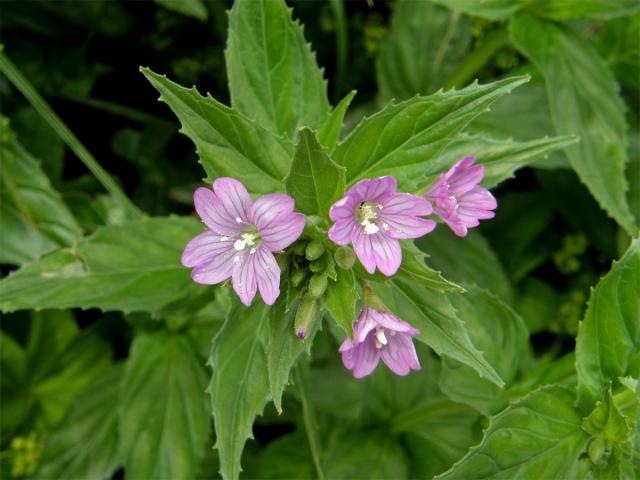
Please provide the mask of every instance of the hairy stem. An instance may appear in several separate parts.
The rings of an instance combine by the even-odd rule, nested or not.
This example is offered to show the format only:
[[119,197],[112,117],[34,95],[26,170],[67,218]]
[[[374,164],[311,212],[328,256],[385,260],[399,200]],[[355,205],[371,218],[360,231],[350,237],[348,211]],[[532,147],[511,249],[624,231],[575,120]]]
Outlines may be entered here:
[[302,404],[303,418],[306,433],[311,453],[319,480],[324,480],[325,478],[320,461],[321,452],[320,451],[320,442],[317,430],[317,422],[315,418],[315,414],[304,386],[303,375],[301,372],[302,366],[298,365],[295,369],[295,380],[298,387]]

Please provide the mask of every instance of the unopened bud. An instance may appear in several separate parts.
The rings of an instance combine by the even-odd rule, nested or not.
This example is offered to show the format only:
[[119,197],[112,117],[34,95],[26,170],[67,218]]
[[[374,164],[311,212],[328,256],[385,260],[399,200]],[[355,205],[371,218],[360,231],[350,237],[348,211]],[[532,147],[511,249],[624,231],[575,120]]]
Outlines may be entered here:
[[322,256],[325,251],[325,247],[321,242],[317,240],[312,240],[307,246],[305,251],[305,255],[307,260],[312,261],[316,260]]
[[294,287],[298,288],[301,284],[304,280],[306,276],[306,272],[302,270],[295,270],[291,275],[291,281]]
[[306,294],[296,313],[294,326],[297,337],[301,340],[306,339],[315,319],[318,308],[318,304],[317,300]]
[[316,274],[311,277],[309,284],[309,295],[314,298],[317,299],[321,298],[324,294],[327,288],[328,280],[325,274]]
[[300,256],[304,256],[306,247],[307,246],[307,242],[303,241],[298,241],[292,246],[292,250],[294,254]]
[[606,449],[606,441],[602,435],[599,435],[592,439],[588,447],[588,453],[591,460],[596,466],[602,463],[605,457]]
[[322,272],[324,271],[327,265],[326,256],[323,256],[318,259],[314,261],[309,264],[309,268],[313,273],[317,273]]
[[343,269],[350,269],[353,267],[355,260],[355,256],[351,248],[347,247],[341,247],[334,253],[334,258],[339,267]]

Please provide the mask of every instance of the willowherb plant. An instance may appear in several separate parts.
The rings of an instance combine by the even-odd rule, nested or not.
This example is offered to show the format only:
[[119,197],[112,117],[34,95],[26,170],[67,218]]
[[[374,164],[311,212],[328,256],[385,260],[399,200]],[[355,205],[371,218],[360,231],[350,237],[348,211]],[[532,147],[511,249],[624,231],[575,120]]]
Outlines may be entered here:
[[[383,96],[400,95],[355,125],[344,121],[356,91],[332,106],[327,97],[327,84],[301,29],[283,0],[236,0],[230,11],[225,59],[229,80],[230,106],[144,67],[140,70],[180,121],[181,132],[193,140],[205,177],[192,196],[197,216],[148,217],[124,201],[123,221],[101,227],[87,237],[32,159],[18,143],[4,118],[0,118],[0,148],[8,160],[1,168],[17,177],[28,168],[45,200],[16,202],[15,210],[45,203],[51,208],[32,219],[37,225],[51,224],[50,211],[60,223],[57,234],[39,239],[38,255],[24,263],[19,242],[9,242],[5,259],[25,264],[0,281],[0,307],[4,313],[22,309],[96,308],[124,313],[136,332],[125,364],[113,363],[98,337],[58,354],[82,359],[82,367],[64,375],[79,377],[46,411],[55,426],[67,397],[76,398],[67,426],[55,432],[44,447],[42,465],[21,469],[40,478],[107,477],[121,464],[127,478],[195,478],[211,443],[209,419],[212,412],[220,475],[229,480],[240,478],[243,449],[257,418],[271,401],[277,414],[301,415],[313,467],[312,475],[321,478],[357,477],[362,466],[340,469],[332,466],[348,463],[351,452],[363,449],[368,466],[389,455],[391,467],[362,473],[375,478],[410,478],[404,457],[438,478],[569,478],[623,476],[637,468],[638,378],[640,371],[637,286],[640,268],[640,244],[637,239],[594,289],[576,341],[576,351],[557,360],[537,363],[530,351],[527,326],[508,300],[475,285],[478,276],[492,276],[490,251],[470,230],[514,207],[501,197],[500,208],[490,190],[522,168],[551,152],[572,145],[569,160],[596,197],[628,233],[637,233],[623,196],[605,186],[624,185],[624,179],[609,177],[599,159],[581,163],[575,136],[547,137],[520,142],[493,138],[472,124],[498,100],[530,80],[529,74],[412,96],[428,87],[401,77],[408,50],[415,50],[413,12],[433,19],[449,13],[436,3],[450,3],[468,13],[479,11],[491,18],[510,18],[514,42],[544,70],[554,53],[537,47],[523,26],[536,5],[455,1],[413,2],[400,0],[377,64]],[[77,432],[94,440],[103,430],[109,433],[95,471],[77,466],[90,461],[75,451]],[[289,442],[272,447],[288,462],[297,456],[309,457],[296,432]],[[317,433],[314,400],[334,416],[335,429],[323,437]],[[573,46],[574,34],[536,16],[530,23]],[[431,72],[450,52],[424,52]],[[449,262],[461,266],[449,279],[434,266]],[[459,28],[459,13],[452,14],[444,38]],[[444,230],[453,231],[444,247],[432,238]],[[340,367],[310,373],[311,361]],[[34,319],[34,335],[52,336]],[[258,466],[271,452],[268,448],[252,458]],[[74,426],[95,410],[100,419]],[[9,356],[19,357],[19,349],[7,341]],[[381,400],[385,393],[395,402],[392,410]],[[82,380],[95,370],[101,374],[96,381]],[[0,52],[2,72],[11,72]],[[591,62],[584,61],[577,68],[588,72]],[[111,411],[97,401],[105,397]],[[22,455],[24,440],[14,450]],[[29,376],[25,367],[15,375]],[[429,77],[425,84],[443,82]]]

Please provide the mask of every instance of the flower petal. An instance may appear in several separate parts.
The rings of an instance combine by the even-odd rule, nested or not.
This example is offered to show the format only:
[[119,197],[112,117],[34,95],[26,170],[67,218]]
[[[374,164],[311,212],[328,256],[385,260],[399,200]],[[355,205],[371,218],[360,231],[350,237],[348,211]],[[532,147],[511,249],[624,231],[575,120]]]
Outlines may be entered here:
[[345,245],[350,244],[353,230],[359,227],[354,218],[350,219],[339,220],[331,226],[328,232],[328,236],[331,241],[339,245]]
[[295,206],[293,198],[288,195],[282,194],[270,194],[257,198],[250,209],[249,219],[259,230],[267,226],[280,215],[292,213]]
[[395,274],[399,268],[402,260],[402,251],[398,240],[387,236],[381,232],[371,235],[370,236],[376,265],[385,276],[391,276]]
[[474,165],[475,159],[474,157],[465,157],[454,165],[445,175],[450,191],[454,194],[459,195],[469,191],[481,182],[484,175],[484,167],[482,164]]
[[375,329],[378,324],[376,320],[376,311],[369,307],[365,307],[359,316],[358,320],[354,327],[354,341],[356,344],[364,342],[371,331]]
[[263,241],[263,245],[273,252],[283,250],[297,239],[301,234],[304,228],[304,215],[296,212],[282,215],[273,220],[270,224],[260,230],[260,234]]
[[430,203],[425,198],[407,193],[397,193],[384,202],[380,213],[383,215],[402,215],[421,216],[430,215],[432,212],[432,208]]
[[234,257],[237,253],[232,244],[226,249],[219,252],[208,261],[201,263],[193,270],[191,275],[193,280],[198,283],[210,285],[219,283],[227,279],[231,276],[235,266]]
[[249,211],[252,203],[249,195],[246,189],[242,183],[235,179],[230,177],[220,177],[215,180],[213,184],[214,191],[219,200],[222,207],[226,215],[233,220],[239,219],[243,222],[247,223],[249,219]]
[[377,366],[380,357],[375,345],[375,340],[373,337],[369,337],[366,342],[356,345],[353,349],[342,351],[342,360],[345,367],[350,370],[355,378],[362,378],[370,374]]
[[420,331],[412,326],[408,323],[400,319],[394,315],[390,313],[386,312],[382,312],[374,310],[372,316],[376,322],[378,324],[386,329],[401,333],[408,333],[412,335],[420,334]]
[[388,336],[388,343],[380,352],[380,356],[385,364],[397,375],[401,376],[405,376],[412,370],[420,370],[420,365],[411,336],[401,333],[399,333],[394,336]]
[[232,278],[233,287],[235,291],[244,305],[250,306],[257,290],[257,285],[254,262],[254,255],[250,255],[245,251],[240,254],[240,260],[234,263]]
[[273,305],[280,294],[279,284],[281,271],[273,254],[261,245],[254,254],[250,254],[253,258],[254,269],[257,281],[257,285],[263,300],[268,305]]
[[385,176],[372,179],[365,179],[360,181],[350,188],[346,195],[353,196],[356,202],[366,201],[369,202],[377,202],[382,203],[397,192],[397,182],[395,178],[391,176]]
[[195,267],[202,263],[210,261],[213,257],[223,253],[233,247],[233,244],[235,239],[218,235],[212,231],[208,230],[193,238],[186,246],[181,257],[181,263],[186,267]]
[[236,222],[234,217],[229,216],[223,208],[219,199],[212,190],[200,186],[194,193],[194,204],[198,214],[207,227],[219,235],[234,236],[243,231],[246,227],[240,223]]
[[363,228],[354,228],[351,235],[351,240],[355,253],[367,272],[371,274],[375,273],[376,264],[376,260],[374,255],[371,237],[373,236],[365,233]]
[[354,196],[348,195],[335,202],[331,207],[329,213],[330,217],[334,222],[345,219],[355,219],[355,213],[356,201]]

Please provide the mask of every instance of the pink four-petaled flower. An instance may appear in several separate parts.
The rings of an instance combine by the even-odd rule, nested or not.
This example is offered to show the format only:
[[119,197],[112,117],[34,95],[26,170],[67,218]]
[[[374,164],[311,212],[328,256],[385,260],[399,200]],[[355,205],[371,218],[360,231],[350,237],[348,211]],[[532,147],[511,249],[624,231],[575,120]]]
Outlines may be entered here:
[[397,183],[394,177],[387,176],[374,179],[363,179],[350,188],[343,198],[336,202],[330,209],[330,217],[335,222],[328,232],[329,238],[338,245],[352,244],[358,258],[368,272],[373,274],[377,267],[386,277],[396,273],[401,263],[402,255],[399,240],[417,238],[431,232],[437,226],[434,221],[419,217],[432,214],[432,207],[425,199],[406,193],[397,193]]
[[389,313],[380,311],[370,307],[364,307],[354,327],[354,340],[346,338],[339,349],[341,353],[344,366],[351,371],[355,378],[361,378],[370,374],[376,367],[380,359],[397,375],[405,376],[412,370],[420,370],[420,365],[413,342],[411,338],[421,332]]
[[448,172],[441,174],[424,196],[432,203],[434,212],[453,230],[455,234],[462,237],[466,236],[468,228],[478,227],[480,219],[489,219],[495,216],[493,211],[497,206],[496,200],[488,190],[479,185],[484,175],[484,165],[474,165],[475,157],[466,157],[454,164]]
[[244,304],[250,305],[258,289],[266,305],[272,305],[279,295],[280,271],[273,252],[282,251],[299,237],[304,227],[304,215],[293,212],[295,202],[290,196],[282,194],[269,194],[252,201],[243,184],[233,178],[224,177],[214,180],[213,189],[199,188],[193,193],[196,211],[209,230],[193,238],[187,245],[182,255],[182,264],[188,267],[195,267],[192,273],[193,280],[202,284],[217,284],[231,277],[234,289]]

